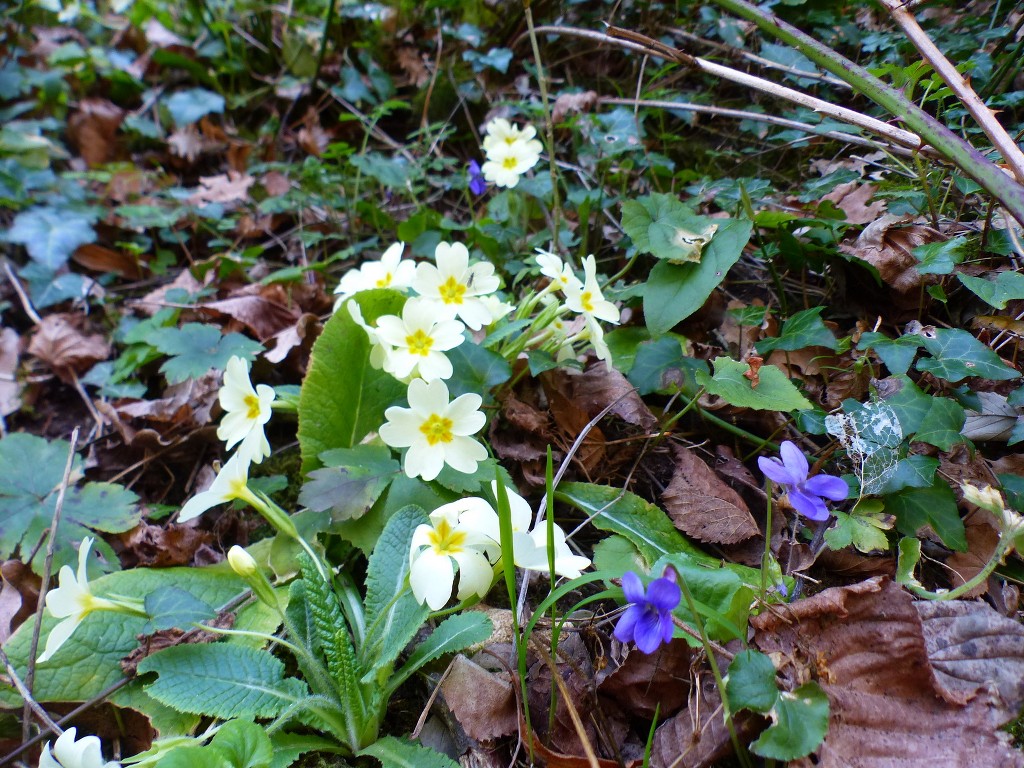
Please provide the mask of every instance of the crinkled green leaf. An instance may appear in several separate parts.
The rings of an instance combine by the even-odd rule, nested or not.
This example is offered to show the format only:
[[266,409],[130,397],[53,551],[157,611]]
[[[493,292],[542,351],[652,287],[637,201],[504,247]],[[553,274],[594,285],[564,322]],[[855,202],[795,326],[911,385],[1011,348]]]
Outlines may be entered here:
[[787,761],[806,756],[816,749],[824,740],[828,727],[830,707],[828,697],[818,683],[812,681],[804,684],[791,693],[782,693],[772,712],[773,722],[750,747],[755,754],[771,759]]
[[775,350],[794,351],[813,346],[825,347],[834,351],[838,349],[837,339],[824,323],[820,316],[824,309],[823,305],[793,314],[784,322],[778,337],[767,338],[757,342],[756,347],[759,355],[766,355]]
[[222,752],[232,768],[269,768],[274,752],[271,741],[264,727],[248,721],[236,719],[222,724],[209,745]]
[[147,342],[169,357],[161,366],[160,371],[166,376],[169,383],[179,383],[191,378],[198,378],[212,369],[224,369],[231,357],[238,356],[251,362],[262,349],[261,344],[238,333],[221,334],[220,330],[214,326],[200,323],[187,323],[179,328],[161,327],[153,330],[146,337]]
[[494,399],[489,395],[492,389],[508,381],[512,374],[512,369],[503,357],[471,341],[466,341],[446,353],[454,368],[453,376],[447,381],[451,399],[467,393],[474,393],[484,397],[486,402]]
[[93,224],[93,218],[81,212],[47,206],[37,206],[21,212],[15,216],[13,224],[5,236],[7,241],[24,245],[31,259],[51,270],[55,270],[67,263],[72,254],[78,247],[95,241],[97,236]]
[[340,448],[325,452],[319,457],[325,466],[310,473],[299,494],[299,502],[306,507],[318,511],[330,511],[332,520],[341,521],[358,518],[367,512],[386,489],[389,484],[401,470],[400,464],[392,458],[390,450],[386,446],[359,445],[350,449]]
[[225,106],[225,101],[224,97],[212,91],[201,88],[193,88],[177,92],[168,97],[164,102],[176,126],[180,127],[195,123],[208,114],[223,113]]
[[766,713],[774,707],[779,697],[779,692],[776,680],[776,670],[769,657],[762,653],[752,650],[745,650],[738,653],[729,665],[726,692],[730,706],[733,712],[745,709]]
[[144,607],[149,619],[143,630],[147,634],[172,628],[190,629],[192,625],[214,618],[217,613],[209,604],[177,586],[166,585],[158,588],[145,596]]
[[145,688],[146,692],[158,701],[181,711],[223,718],[244,717],[274,717],[309,694],[304,682],[294,678],[286,678],[283,662],[264,650],[220,643],[206,644],[187,644],[168,648],[144,659],[139,666],[140,675],[155,672],[160,676]]
[[772,365],[762,365],[759,370],[759,382],[756,388],[752,386],[752,382],[744,375],[750,368],[749,364],[739,362],[727,357],[719,357],[712,361],[714,369],[713,377],[702,371],[696,373],[697,383],[705,388],[708,393],[721,397],[732,405],[759,410],[789,411],[810,409],[814,407],[785,376],[780,369]]
[[[333,448],[351,448],[359,443],[366,434],[379,428],[384,422],[384,410],[405,394],[407,386],[383,371],[374,369],[369,363],[370,343],[366,333],[350,316],[348,309],[345,305],[327,321],[313,348],[310,362],[300,395],[298,411],[299,422],[298,433],[304,470],[309,471],[320,466],[319,455]],[[353,301],[359,301],[366,323],[373,324],[380,315],[400,313],[406,298],[394,290],[374,290],[359,294]]]
[[964,440],[961,433],[966,417],[964,410],[959,404],[948,398],[926,395],[907,376],[897,376],[887,380],[896,391],[884,401],[895,413],[905,436],[918,441],[928,443],[945,450]]
[[965,528],[960,515],[953,492],[945,482],[941,480],[927,488],[910,488],[884,497],[885,511],[896,516],[896,528],[906,536],[916,536],[919,530],[925,526],[930,526],[946,546],[957,551],[966,551],[967,545]]
[[[70,444],[63,440],[48,441],[43,438],[25,433],[12,433],[0,440],[0,555],[6,560],[20,552],[24,559],[34,550],[52,520]],[[77,548],[82,539],[97,530],[110,533],[119,533],[137,526],[141,516],[135,494],[116,484],[93,482],[77,485],[75,480],[81,476],[81,459],[76,456],[73,464],[72,483],[65,496],[61,522],[56,532],[54,571],[61,566],[77,564]],[[41,572],[46,547],[41,547],[32,562],[33,568]],[[112,550],[101,540],[95,547],[106,554],[109,562],[116,563]]]
[[922,337],[922,343],[933,358],[923,358],[918,361],[916,368],[955,383],[972,376],[996,380],[1007,380],[1019,378],[1021,374],[1012,368],[997,354],[990,348],[976,339],[970,332],[960,329],[935,329],[933,333]]

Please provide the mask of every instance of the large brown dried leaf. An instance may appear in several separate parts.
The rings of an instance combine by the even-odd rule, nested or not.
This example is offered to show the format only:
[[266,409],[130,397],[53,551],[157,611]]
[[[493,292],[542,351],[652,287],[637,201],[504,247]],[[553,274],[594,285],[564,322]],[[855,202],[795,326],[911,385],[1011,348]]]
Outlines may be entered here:
[[867,224],[874,221],[884,214],[886,210],[886,204],[884,200],[878,200],[870,202],[877,189],[874,185],[851,181],[837,186],[822,199],[832,202],[846,214],[846,219],[849,224]]
[[904,293],[919,287],[927,280],[935,281],[933,277],[922,275],[915,267],[918,261],[911,252],[913,248],[925,244],[945,240],[945,236],[933,228],[918,224],[901,225],[910,222],[910,217],[887,214],[870,223],[859,236],[853,245],[842,244],[840,249],[860,258],[876,267],[883,282]]
[[639,395],[634,387],[618,370],[609,369],[603,363],[591,366],[583,373],[569,377],[576,400],[592,418],[608,407],[610,413],[629,424],[650,432],[658,427],[658,421]]
[[79,107],[68,119],[68,136],[72,144],[76,146],[81,156],[89,166],[101,165],[113,160],[116,154],[117,142],[116,135],[125,114],[122,109],[109,100],[92,98],[79,101]]
[[197,551],[204,545],[211,543],[213,534],[187,525],[170,525],[166,527],[144,523],[119,536],[125,550],[121,557],[122,563],[125,567],[167,567],[192,565]]
[[4,417],[18,410],[21,406],[21,386],[17,379],[16,373],[18,367],[21,342],[19,335],[13,328],[0,328],[0,417]]
[[142,277],[143,269],[137,257],[128,253],[103,246],[93,243],[78,247],[72,255],[72,260],[85,268],[102,273],[112,273],[127,279],[136,280]]
[[[965,531],[967,542],[967,550],[963,552],[954,552],[946,561],[946,566],[952,570],[951,579],[953,587],[958,587],[973,578],[985,568],[996,548],[1000,538],[998,526],[991,514],[983,510],[977,510],[965,519]],[[988,583],[984,581],[966,593],[965,597],[972,598],[979,597],[988,591]]]
[[678,445],[674,452],[676,469],[671,481],[661,496],[663,505],[677,527],[688,535],[706,543],[733,544],[751,538],[759,533],[759,529],[742,497],[717,476],[693,451]]
[[264,342],[286,328],[294,326],[300,314],[297,307],[290,307],[270,297],[249,293],[200,305],[200,310],[229,316],[241,323],[255,334],[260,341]]
[[462,727],[470,737],[478,741],[485,741],[508,735],[517,730],[519,714],[515,692],[511,683],[502,677],[486,669],[460,653],[452,661],[450,670],[441,685],[441,691],[447,704]]
[[816,678],[829,696],[831,710],[828,734],[817,755],[793,762],[793,768],[920,768],[967,768],[981,765],[1020,768],[1024,765],[1024,755],[1008,746],[1008,736],[995,731],[1006,719],[995,695],[984,691],[964,706],[946,700],[935,680],[927,652],[921,620],[909,595],[888,579],[876,578],[849,587],[828,589],[808,599],[781,607],[752,619],[755,645],[773,656],[781,675],[791,687]]
[[188,199],[189,204],[200,205],[210,203],[220,203],[225,204],[242,202],[248,199],[248,190],[255,181],[254,177],[229,170],[227,174],[223,174],[199,178],[200,186]]
[[646,654],[634,649],[630,651],[621,665],[599,683],[598,688],[599,695],[615,700],[623,710],[638,717],[653,718],[657,709],[661,718],[671,716],[685,704],[690,688],[690,666],[694,653],[683,639],[676,639],[667,645],[663,645],[654,654]]
[[44,318],[34,333],[28,348],[28,352],[47,364],[59,378],[66,383],[72,383],[75,374],[81,374],[89,370],[95,363],[107,359],[110,353],[110,348],[105,338],[99,334],[85,334],[80,329],[82,321],[81,316],[62,313],[57,313]]
[[984,689],[993,688],[998,691],[1002,706],[1002,715],[1006,720],[1015,717],[1024,703],[1024,627],[1020,622],[1001,615],[983,602],[954,600],[945,602],[918,601],[913,604],[922,620],[925,643],[936,680],[947,699],[964,704]]

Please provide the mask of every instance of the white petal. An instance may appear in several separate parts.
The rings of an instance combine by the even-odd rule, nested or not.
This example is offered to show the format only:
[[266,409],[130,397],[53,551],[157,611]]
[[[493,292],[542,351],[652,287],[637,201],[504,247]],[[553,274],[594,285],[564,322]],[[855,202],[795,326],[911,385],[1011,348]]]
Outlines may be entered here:
[[37,662],[42,663],[49,660],[72,635],[79,625],[82,620],[79,616],[71,616],[57,624],[51,629],[46,641],[44,652],[38,657]]
[[192,497],[182,508],[179,514],[177,522],[180,523],[193,519],[213,507],[228,501],[222,494],[209,490],[200,493]]
[[459,578],[458,599],[463,600],[474,594],[484,598],[489,590],[493,579],[493,569],[487,559],[481,553],[471,550],[467,550],[453,556],[459,566]]
[[[455,470],[469,474],[473,473],[478,469],[478,464],[487,459],[487,452],[483,445],[468,437],[454,436],[452,441],[446,445],[444,453],[443,463],[447,463]],[[423,477],[428,480],[434,477]]]
[[386,445],[397,448],[408,447],[423,438],[419,430],[425,418],[417,414],[413,410],[396,406],[392,406],[385,411],[385,416],[388,420],[377,432]]
[[46,608],[55,618],[63,618],[82,615],[87,606],[87,602],[90,595],[87,581],[83,584],[76,579],[74,573],[70,567],[65,565],[59,570],[59,587],[48,592],[46,596]]
[[411,566],[410,575],[410,585],[418,602],[425,603],[433,610],[439,610],[450,600],[454,579],[454,569],[449,557],[437,555],[427,549]]
[[424,440],[410,446],[405,456],[403,468],[409,478],[420,477],[427,481],[435,479],[440,473],[446,461],[446,452],[438,450],[436,446],[431,446]]

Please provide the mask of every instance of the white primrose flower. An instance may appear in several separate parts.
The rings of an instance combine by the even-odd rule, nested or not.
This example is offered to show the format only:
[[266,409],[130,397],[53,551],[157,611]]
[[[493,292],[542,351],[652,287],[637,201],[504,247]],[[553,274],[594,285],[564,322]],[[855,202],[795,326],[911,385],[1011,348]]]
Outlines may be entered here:
[[334,292],[338,297],[334,305],[335,312],[345,300],[359,292],[379,288],[406,288],[411,286],[416,266],[412,260],[403,260],[401,256],[405,246],[404,242],[397,242],[389,247],[382,255],[379,261],[366,262],[357,269],[349,270],[342,278]]
[[485,180],[499,187],[514,188],[518,183],[521,176],[536,165],[540,156],[540,142],[536,141],[529,142],[518,142],[511,144],[499,144],[487,152],[487,160],[482,164],[481,169]]
[[457,320],[438,319],[437,303],[421,298],[411,298],[404,305],[401,318],[395,315],[386,315],[378,318],[376,332],[378,339],[390,347],[383,362],[383,369],[400,380],[406,380],[413,375],[428,381],[435,379],[447,379],[453,375],[453,365],[443,353],[456,347],[463,343],[465,326]]
[[486,261],[470,265],[468,250],[463,244],[440,242],[435,249],[435,264],[423,263],[418,264],[412,287],[421,296],[439,304],[446,319],[460,318],[470,329],[476,331],[492,322],[492,315],[487,305],[480,297],[495,293],[501,282],[494,274],[494,266]]
[[410,557],[410,585],[417,600],[435,611],[443,607],[451,597],[454,580],[453,561],[458,565],[459,578],[458,599],[463,600],[474,594],[484,597],[491,586],[493,571],[489,554],[496,553],[499,548],[495,540],[464,517],[467,510],[477,510],[477,518],[486,520],[488,511],[497,526],[497,517],[488,504],[481,499],[470,497],[442,506],[430,514],[431,523],[418,526],[412,538]]
[[238,453],[254,463],[261,463],[263,458],[270,455],[270,446],[265,435],[264,426],[271,418],[271,404],[276,396],[274,389],[264,383],[253,387],[249,377],[247,361],[234,355],[227,363],[222,387],[219,392],[219,402],[225,413],[217,432],[217,437],[225,442],[228,450],[240,443]]
[[[542,520],[528,535],[534,547],[530,548],[523,545],[516,552],[516,565],[523,569],[549,573],[547,523]],[[588,558],[574,554],[568,545],[564,531],[555,523],[553,527],[554,543],[554,569],[556,575],[572,579],[580,576],[582,570],[590,566],[591,562]]]
[[85,736],[76,741],[76,727],[70,727],[54,741],[52,753],[49,740],[44,746],[39,760],[39,768],[120,768],[120,763],[113,761],[105,762],[102,756],[100,739],[93,735]]
[[619,324],[620,313],[613,303],[604,298],[596,277],[596,263],[593,255],[588,255],[584,260],[585,279],[582,284],[571,286],[566,289],[566,295],[565,306],[575,312],[580,313],[588,317],[597,318],[613,324]]
[[510,303],[504,302],[495,294],[480,297],[480,301],[484,304],[490,313],[491,317],[489,325],[498,321],[516,309],[516,306]]
[[611,352],[607,344],[604,340],[604,331],[597,319],[590,315],[585,315],[585,323],[591,344],[598,359],[605,361],[608,370],[611,370],[613,363]]
[[533,141],[537,145],[536,150],[539,154],[542,150],[539,141],[535,141],[536,129],[528,123],[522,130],[504,118],[494,118],[486,125],[486,133],[482,143],[484,151],[489,154],[494,149],[504,145],[510,146],[519,142],[526,143]]
[[428,481],[436,478],[446,464],[461,472],[472,474],[487,456],[485,447],[471,437],[484,426],[486,419],[480,408],[483,399],[475,393],[464,394],[449,403],[449,390],[440,378],[429,382],[416,378],[410,383],[408,391],[409,408],[393,406],[384,411],[387,421],[379,430],[380,437],[388,446],[408,449],[404,459],[404,471],[410,478],[419,476]]
[[380,339],[377,329],[366,323],[358,303],[354,301],[350,301],[347,306],[351,317],[368,335],[371,345],[369,360],[370,364],[376,369],[382,369],[387,358],[392,348]]
[[247,487],[250,462],[239,453],[235,453],[221,468],[213,482],[208,489],[195,495],[182,507],[178,519],[179,523],[188,521],[200,515],[212,507],[238,499],[244,501],[260,509],[266,505]]
[[582,290],[583,284],[575,274],[570,266],[556,255],[538,248],[536,260],[541,269],[541,274],[549,278],[555,287],[565,292],[571,287],[575,290]]
[[49,660],[56,652],[72,635],[87,615],[98,610],[131,612],[136,606],[130,605],[125,601],[103,598],[93,595],[88,581],[87,568],[89,553],[94,541],[93,537],[84,537],[79,548],[77,575],[70,566],[64,565],[58,573],[59,587],[46,593],[45,607],[53,617],[64,620],[53,627],[48,635],[43,653],[36,659],[40,663]]

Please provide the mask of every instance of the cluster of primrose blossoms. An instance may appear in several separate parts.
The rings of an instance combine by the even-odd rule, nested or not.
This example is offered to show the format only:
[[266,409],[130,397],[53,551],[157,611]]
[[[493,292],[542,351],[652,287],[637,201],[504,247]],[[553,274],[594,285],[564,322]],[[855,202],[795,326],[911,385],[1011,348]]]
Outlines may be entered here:
[[[534,166],[538,161],[543,148],[541,142],[535,139],[536,131],[532,125],[526,125],[522,130],[503,118],[494,118],[488,123],[483,143],[486,160],[480,169],[484,180],[500,187],[513,188],[518,184],[520,177]],[[472,190],[478,194],[483,191],[477,187]],[[471,185],[473,175],[471,168]]]

